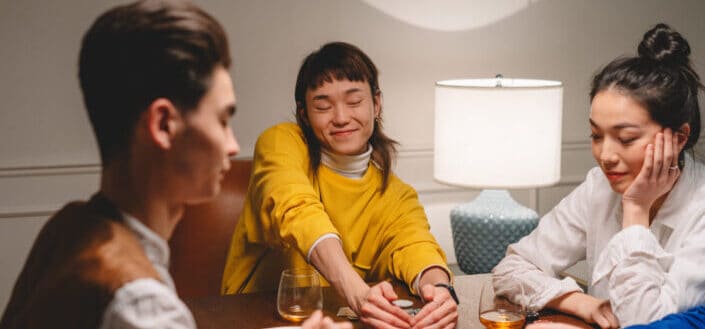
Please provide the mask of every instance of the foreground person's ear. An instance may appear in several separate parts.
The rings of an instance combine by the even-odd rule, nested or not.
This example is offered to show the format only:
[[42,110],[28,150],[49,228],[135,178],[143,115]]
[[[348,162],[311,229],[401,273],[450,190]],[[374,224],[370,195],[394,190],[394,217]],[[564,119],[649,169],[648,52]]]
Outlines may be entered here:
[[172,141],[180,125],[181,114],[173,103],[169,100],[165,98],[158,98],[152,102],[144,113],[143,118],[146,122],[149,139],[158,147],[162,149],[168,149],[172,146]]

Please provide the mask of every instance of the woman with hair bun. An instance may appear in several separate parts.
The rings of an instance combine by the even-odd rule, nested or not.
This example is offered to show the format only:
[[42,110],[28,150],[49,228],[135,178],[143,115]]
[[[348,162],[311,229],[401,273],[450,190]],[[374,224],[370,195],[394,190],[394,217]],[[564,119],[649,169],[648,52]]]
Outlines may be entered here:
[[[506,256],[493,271],[495,288],[501,293],[516,299],[517,291],[511,290],[510,280],[522,280],[530,305],[540,308],[550,308],[574,315],[605,329],[649,322],[702,303],[705,298],[705,216],[705,166],[693,159],[691,150],[700,135],[700,112],[697,95],[702,85],[690,62],[690,48],[687,41],[677,32],[664,24],[659,24],[646,32],[638,48],[638,56],[615,59],[594,76],[590,93],[591,106],[589,120],[592,132],[592,153],[599,166],[590,170],[585,181],[542,218],[536,231],[509,247]],[[557,274],[581,260],[586,260],[591,276],[586,294],[571,278],[559,279]]]

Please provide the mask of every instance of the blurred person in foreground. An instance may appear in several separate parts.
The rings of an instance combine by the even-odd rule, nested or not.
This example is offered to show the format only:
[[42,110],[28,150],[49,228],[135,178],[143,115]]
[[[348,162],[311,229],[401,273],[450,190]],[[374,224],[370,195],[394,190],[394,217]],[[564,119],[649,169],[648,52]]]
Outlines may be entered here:
[[[169,251],[167,242],[180,219],[185,205],[208,201],[219,192],[221,182],[239,148],[229,122],[235,111],[235,94],[228,69],[231,62],[225,31],[210,15],[186,1],[141,1],[111,9],[97,19],[83,38],[79,62],[79,76],[85,104],[99,147],[102,164],[100,190],[86,202],[73,202],[65,206],[48,221],[39,234],[18,279],[0,324],[0,328],[196,328],[193,316],[178,296],[168,270]],[[316,313],[304,328],[333,328],[338,325]]]

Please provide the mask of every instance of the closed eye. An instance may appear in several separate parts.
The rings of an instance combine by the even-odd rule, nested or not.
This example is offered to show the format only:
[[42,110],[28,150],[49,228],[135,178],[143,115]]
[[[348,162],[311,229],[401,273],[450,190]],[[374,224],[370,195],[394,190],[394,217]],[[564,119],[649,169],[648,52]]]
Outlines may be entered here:
[[636,140],[638,138],[620,138],[619,140],[622,144],[626,145],[630,144]]
[[590,139],[594,141],[598,141],[602,139],[602,137],[603,136],[593,133],[589,135]]
[[229,114],[225,116],[221,116],[219,119],[219,122],[222,127],[227,127],[229,123],[230,116]]

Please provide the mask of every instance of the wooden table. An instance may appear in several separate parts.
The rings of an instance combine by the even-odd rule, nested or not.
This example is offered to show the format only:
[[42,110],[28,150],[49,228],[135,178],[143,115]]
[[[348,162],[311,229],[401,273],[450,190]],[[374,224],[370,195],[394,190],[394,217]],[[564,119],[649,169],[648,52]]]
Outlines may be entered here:
[[[234,295],[216,296],[193,299],[185,299],[184,301],[191,310],[197,323],[198,329],[220,329],[229,328],[250,329],[297,325],[279,317],[276,308],[276,292],[261,292],[255,293]],[[335,291],[328,286],[323,289],[323,313],[337,321],[343,321],[348,319],[336,316],[338,309],[347,305],[343,298],[339,297]],[[394,288],[400,298],[408,299],[414,301],[414,307],[421,307],[421,303],[418,298],[411,296],[403,284],[393,283]],[[364,328],[363,324],[359,321],[353,321],[354,328]]]
[[[192,312],[200,329],[215,329],[236,328],[249,329],[296,325],[279,317],[276,310],[276,292],[263,292],[248,294],[217,296],[184,300]],[[482,283],[492,278],[488,273],[480,275],[470,275],[456,276],[454,284],[460,301],[458,329],[466,329],[485,328],[479,323],[478,312],[478,304]],[[345,301],[336,294],[332,288],[323,288],[324,314],[330,316],[336,321],[346,320],[336,316],[338,309],[346,305]],[[541,318],[557,322],[569,323],[587,328],[592,328],[578,319],[565,315],[552,315]],[[410,296],[406,288],[402,284],[394,283],[395,290],[400,297],[414,301],[414,307],[421,307],[421,303],[416,297]],[[354,328],[363,328],[362,322],[353,321]]]

